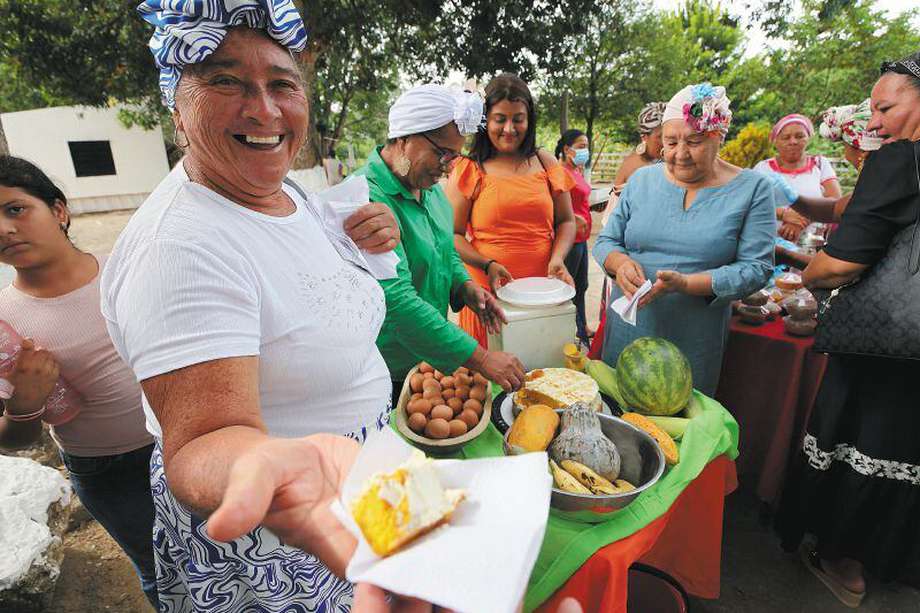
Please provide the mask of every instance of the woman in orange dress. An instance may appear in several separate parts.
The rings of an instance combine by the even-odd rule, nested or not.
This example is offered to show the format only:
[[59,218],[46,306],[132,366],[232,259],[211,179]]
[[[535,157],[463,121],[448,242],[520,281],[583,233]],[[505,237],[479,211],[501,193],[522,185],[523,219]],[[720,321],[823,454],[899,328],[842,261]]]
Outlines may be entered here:
[[[469,158],[459,160],[452,171],[446,192],[454,207],[455,245],[472,278],[483,287],[493,291],[516,278],[544,276],[556,277],[574,286],[564,262],[575,237],[575,222],[569,193],[575,182],[551,154],[536,148],[536,113],[532,97],[525,82],[513,74],[503,74],[492,79],[486,88],[486,128],[477,133]],[[486,348],[487,342],[486,331],[473,312],[465,307],[460,314],[460,326]]]

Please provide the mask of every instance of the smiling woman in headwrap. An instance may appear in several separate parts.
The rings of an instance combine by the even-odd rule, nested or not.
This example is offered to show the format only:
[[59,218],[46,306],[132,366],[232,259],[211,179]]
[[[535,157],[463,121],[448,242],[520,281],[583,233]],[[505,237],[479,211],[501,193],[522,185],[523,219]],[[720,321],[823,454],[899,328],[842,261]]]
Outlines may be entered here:
[[162,613],[344,610],[351,605],[352,586],[341,578],[356,541],[334,518],[328,507],[357,452],[356,440],[385,423],[390,393],[389,373],[375,343],[385,312],[384,295],[358,247],[371,251],[392,250],[399,238],[395,220],[385,204],[366,205],[345,222],[351,241],[325,225],[314,198],[285,176],[306,135],[308,105],[295,57],[307,40],[302,21],[291,0],[210,0],[206,2],[150,0],[138,7],[145,19],[157,27],[150,44],[161,73],[160,86],[186,155],[136,212],[118,240],[101,276],[102,311],[115,346],[142,385],[147,424],[156,441],[151,461],[157,583]]
[[633,295],[648,278],[654,285],[640,301],[636,325],[629,325],[608,308],[603,357],[608,364],[615,364],[621,350],[632,341],[643,336],[664,337],[677,345],[690,360],[695,388],[711,395],[716,392],[731,302],[766,285],[773,268],[774,202],[772,184],[759,173],[737,168],[718,158],[719,148],[732,118],[724,88],[703,84],[685,87],[670,100],[663,115],[663,163],[641,168],[632,175],[621,196],[619,204],[596,241],[593,253],[596,260],[617,282],[610,299]]
[[504,320],[504,314],[491,294],[472,281],[454,247],[453,234],[453,210],[438,181],[461,155],[465,135],[475,133],[481,123],[483,104],[480,95],[431,84],[415,87],[401,95],[390,109],[388,142],[371,153],[367,165],[356,173],[367,176],[372,200],[387,203],[397,217],[401,232],[401,243],[395,248],[400,260],[395,279],[381,281],[387,300],[387,315],[377,343],[388,365],[393,382],[393,401],[397,399],[408,371],[422,359],[445,373],[464,365],[475,370],[509,390],[518,388],[523,380],[523,368],[515,356],[501,352],[491,352],[479,346],[476,340],[446,318],[448,305],[466,306],[476,313],[485,328],[496,331]]

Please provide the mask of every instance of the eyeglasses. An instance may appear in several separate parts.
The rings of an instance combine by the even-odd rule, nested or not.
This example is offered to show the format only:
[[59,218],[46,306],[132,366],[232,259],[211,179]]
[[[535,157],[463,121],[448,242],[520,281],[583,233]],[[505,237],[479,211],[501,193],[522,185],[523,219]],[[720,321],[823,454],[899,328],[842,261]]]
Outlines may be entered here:
[[429,142],[439,156],[438,160],[439,164],[442,168],[449,168],[450,165],[458,159],[464,157],[461,153],[451,150],[442,148],[424,133],[419,133],[419,135]]

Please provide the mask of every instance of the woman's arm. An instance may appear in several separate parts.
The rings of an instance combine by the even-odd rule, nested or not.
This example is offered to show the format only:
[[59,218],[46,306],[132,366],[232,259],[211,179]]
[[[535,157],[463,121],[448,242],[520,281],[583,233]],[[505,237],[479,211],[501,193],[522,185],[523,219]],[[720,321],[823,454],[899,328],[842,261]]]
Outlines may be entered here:
[[803,272],[803,283],[810,288],[835,288],[855,280],[861,273],[867,269],[868,265],[845,261],[833,257],[821,250],[811,261]]
[[180,502],[202,517],[210,516],[208,532],[216,540],[231,540],[262,524],[274,532],[282,541],[317,555],[334,572],[342,577],[357,542],[332,514],[330,504],[336,498],[359,448],[356,442],[338,436],[316,435],[299,439],[280,439],[269,437],[261,417],[258,390],[258,357],[223,358],[186,367],[141,381],[142,389],[162,428],[164,465],[171,491]]
[[454,241],[455,247],[463,262],[483,270],[489,261],[477,251],[466,238],[466,233],[472,210],[473,202],[462,193],[453,180],[450,180],[445,188],[445,193],[453,208],[454,218]]
[[827,198],[831,198],[835,199],[840,198],[842,194],[839,182],[835,177],[824,182],[821,184],[823,195]]
[[42,409],[59,376],[58,365],[48,350],[36,349],[32,339],[24,339],[12,371],[5,377],[14,387],[11,398],[2,402],[4,416],[0,416],[0,448],[9,450],[24,448],[34,443],[40,438],[42,430],[42,421],[40,416],[24,421],[9,419],[8,415],[21,416],[32,414]]
[[[834,223],[839,221],[839,217],[837,213],[840,198],[822,197],[801,196],[789,206],[792,210],[814,221],[826,223]],[[844,197],[848,200],[849,196]]]

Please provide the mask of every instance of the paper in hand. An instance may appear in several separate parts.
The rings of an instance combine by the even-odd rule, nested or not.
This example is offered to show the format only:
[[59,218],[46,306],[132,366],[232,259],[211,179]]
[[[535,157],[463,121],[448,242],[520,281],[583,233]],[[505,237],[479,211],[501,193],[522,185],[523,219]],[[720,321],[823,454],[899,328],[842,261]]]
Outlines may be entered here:
[[634,326],[636,325],[638,305],[641,298],[651,290],[652,284],[651,280],[647,280],[637,290],[630,299],[624,295],[617,299],[611,304],[611,308],[617,313],[624,322]]
[[347,218],[360,208],[369,202],[369,187],[365,176],[352,176],[342,183],[317,193],[315,195],[322,205],[320,209],[324,224],[336,235],[340,242],[346,241],[351,244],[351,248],[366,266],[365,267],[379,280],[391,279],[397,276],[396,270],[399,260],[397,254],[393,251],[380,254],[371,254],[357,248],[345,232],[344,225]]
[[518,611],[542,543],[548,518],[551,484],[545,452],[503,457],[463,460],[436,460],[439,475],[444,488],[465,490],[466,496],[448,523],[420,537],[392,555],[382,558],[375,555],[347,510],[374,472],[393,470],[408,458],[412,450],[391,428],[385,429],[368,437],[343,486],[341,499],[333,504],[332,511],[360,542],[345,575],[349,581],[370,583],[391,592],[420,599],[462,613],[511,613]]

